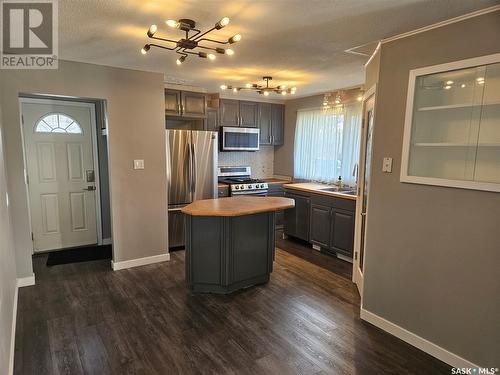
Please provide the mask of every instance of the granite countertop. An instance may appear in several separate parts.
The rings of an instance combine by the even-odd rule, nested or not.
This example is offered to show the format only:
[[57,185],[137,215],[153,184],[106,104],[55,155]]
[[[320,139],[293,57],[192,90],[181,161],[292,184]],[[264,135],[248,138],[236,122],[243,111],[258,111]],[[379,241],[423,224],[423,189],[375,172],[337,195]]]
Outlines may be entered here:
[[348,199],[353,200],[357,200],[357,195],[353,194],[347,194],[343,192],[333,191],[328,191],[322,190],[326,188],[333,187],[335,186],[317,183],[287,183],[283,185],[285,188],[290,189],[313,193],[328,196]]
[[293,199],[280,197],[267,197],[245,196],[240,196],[236,197],[231,197],[215,199],[198,200],[184,207],[181,211],[187,215],[196,216],[240,216],[273,211],[281,210],[289,208],[293,208],[295,204]]

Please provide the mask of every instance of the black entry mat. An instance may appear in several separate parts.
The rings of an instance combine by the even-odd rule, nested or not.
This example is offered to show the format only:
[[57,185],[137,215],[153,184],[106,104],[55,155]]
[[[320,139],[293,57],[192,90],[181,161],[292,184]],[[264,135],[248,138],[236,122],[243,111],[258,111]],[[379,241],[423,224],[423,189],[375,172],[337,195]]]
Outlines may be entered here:
[[46,265],[51,266],[73,263],[106,259],[112,259],[112,249],[111,245],[105,245],[103,246],[88,246],[61,250],[49,253]]

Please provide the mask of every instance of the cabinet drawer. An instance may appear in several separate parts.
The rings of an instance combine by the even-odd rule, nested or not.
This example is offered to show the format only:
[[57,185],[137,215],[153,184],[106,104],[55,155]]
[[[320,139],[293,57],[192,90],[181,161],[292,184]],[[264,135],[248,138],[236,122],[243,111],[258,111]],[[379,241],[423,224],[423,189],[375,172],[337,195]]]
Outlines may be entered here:
[[314,204],[322,205],[354,212],[356,208],[356,202],[357,201],[345,198],[331,197],[317,194],[313,194],[311,197],[311,203]]

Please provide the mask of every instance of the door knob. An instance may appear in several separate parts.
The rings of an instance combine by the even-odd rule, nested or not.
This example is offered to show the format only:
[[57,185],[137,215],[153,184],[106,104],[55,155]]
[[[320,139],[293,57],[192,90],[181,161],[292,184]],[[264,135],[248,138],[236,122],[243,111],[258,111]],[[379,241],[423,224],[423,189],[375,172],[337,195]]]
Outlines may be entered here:
[[85,188],[81,190],[88,191],[92,191],[96,190],[96,187],[94,186],[88,186]]

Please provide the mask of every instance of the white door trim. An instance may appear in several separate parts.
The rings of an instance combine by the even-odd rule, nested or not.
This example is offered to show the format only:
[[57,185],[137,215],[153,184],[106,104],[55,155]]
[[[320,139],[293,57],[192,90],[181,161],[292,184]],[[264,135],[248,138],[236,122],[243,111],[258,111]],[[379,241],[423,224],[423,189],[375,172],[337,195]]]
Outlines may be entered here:
[[25,97],[19,97],[19,108],[20,118],[21,136],[23,155],[25,184],[26,190],[26,195],[28,203],[28,208],[30,232],[33,232],[30,202],[29,187],[27,176],[27,155],[23,125],[22,103],[41,104],[66,105],[78,107],[85,107],[90,109],[91,113],[91,134],[95,182],[96,189],[95,194],[97,237],[97,245],[103,245],[102,232],[101,201],[99,171],[99,158],[97,140],[97,134],[96,111],[94,102],[74,101],[65,98],[57,99],[52,99]]
[[[368,125],[365,118],[366,102],[372,98],[374,98],[374,103],[373,110],[375,110],[376,98],[376,83],[363,94],[363,117],[362,121],[364,127],[362,128],[361,143],[361,147],[358,166],[358,197],[355,215],[355,226],[354,251],[356,255],[353,259],[352,281],[356,284],[361,298],[361,305],[362,307],[363,297],[364,279],[363,275],[360,271],[359,265],[361,253],[361,245],[362,227],[361,223],[362,201],[362,194],[364,190],[365,161],[366,149],[366,137],[368,133]],[[366,257],[366,237],[365,239],[365,249],[363,259],[363,272],[365,268],[364,265]],[[367,223],[365,219],[365,234],[367,227]]]

